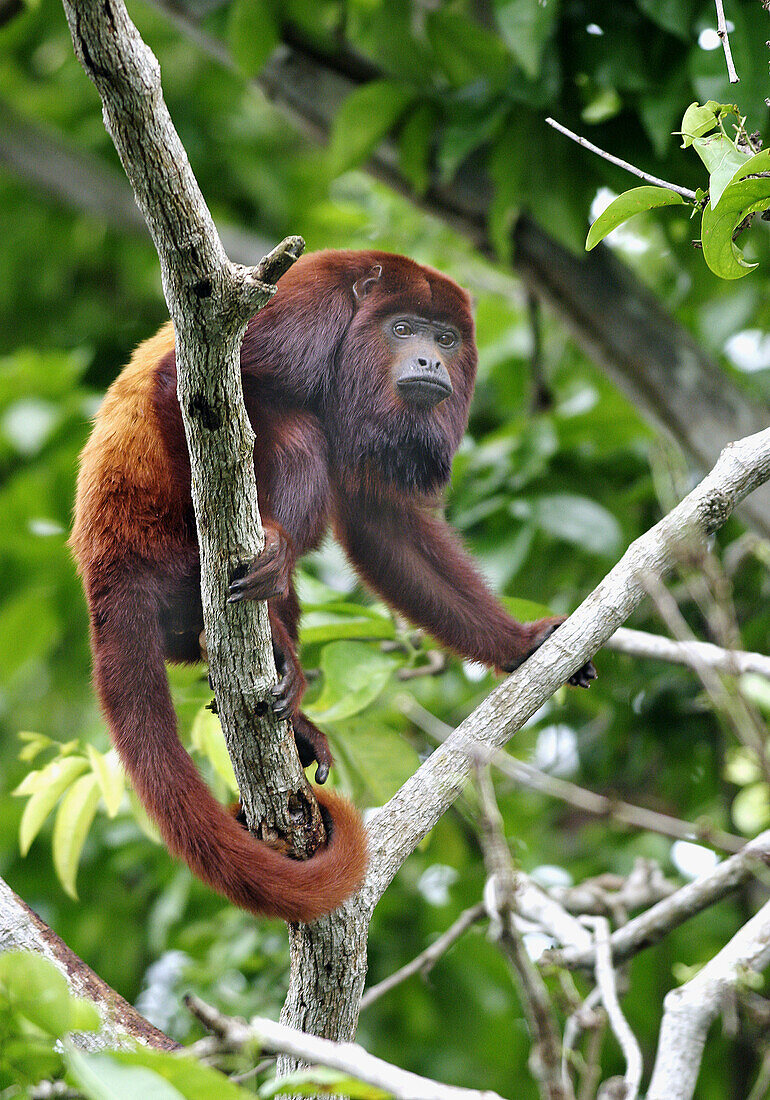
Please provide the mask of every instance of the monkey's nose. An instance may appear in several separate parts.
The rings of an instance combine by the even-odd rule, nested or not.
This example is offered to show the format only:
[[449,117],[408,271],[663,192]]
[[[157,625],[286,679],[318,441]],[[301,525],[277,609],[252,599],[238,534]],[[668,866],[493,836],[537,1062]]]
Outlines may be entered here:
[[420,356],[405,362],[396,383],[398,391],[404,400],[421,407],[433,407],[451,395],[453,391],[450,378],[445,366],[440,360]]

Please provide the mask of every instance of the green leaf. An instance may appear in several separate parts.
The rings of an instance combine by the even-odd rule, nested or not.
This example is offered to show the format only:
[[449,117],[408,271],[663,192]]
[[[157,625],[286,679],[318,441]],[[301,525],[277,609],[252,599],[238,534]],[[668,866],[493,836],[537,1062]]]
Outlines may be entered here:
[[231,52],[245,76],[252,77],[258,75],[267,59],[280,42],[280,30],[271,0],[234,0],[229,10],[227,34]]
[[324,678],[323,690],[317,700],[305,709],[312,720],[327,723],[347,718],[363,710],[373,702],[385,687],[396,665],[396,660],[363,643],[342,641],[331,643],[323,649],[320,665]]
[[430,159],[433,141],[438,127],[438,112],[432,104],[424,103],[417,106],[409,115],[401,127],[398,140],[399,154],[399,164],[402,174],[411,184],[418,195],[424,194],[430,182]]
[[365,783],[373,804],[384,804],[414,772],[420,764],[418,755],[406,739],[397,731],[390,728],[381,721],[375,724],[365,714],[343,721],[335,728],[334,735],[335,756],[342,758],[352,771],[356,772]]
[[336,114],[333,124],[328,157],[331,168],[335,176],[363,162],[391,129],[415,98],[415,93],[401,85],[387,80],[368,82],[349,95]]
[[14,791],[14,795],[32,794],[25,807],[20,824],[19,839],[21,855],[25,856],[44,822],[63,793],[87,767],[87,761],[81,755],[53,761],[43,769],[30,773]]
[[224,1074],[201,1063],[197,1059],[154,1050],[113,1052],[114,1061],[125,1067],[144,1066],[166,1081],[187,1100],[244,1100],[253,1094],[231,1082]]
[[225,783],[230,791],[237,794],[238,788],[231,760],[228,754],[219,718],[210,709],[203,707],[196,714],[191,730],[191,744],[208,758],[219,776]]
[[531,79],[535,79],[539,74],[544,50],[555,29],[560,6],[558,0],[548,0],[544,3],[539,0],[495,0],[495,16],[503,39],[525,73]]
[[530,501],[532,520],[551,535],[577,546],[586,551],[608,556],[616,555],[622,544],[622,531],[616,518],[607,510],[591,499],[575,495],[557,494],[536,498]]
[[749,155],[737,149],[734,143],[722,133],[695,138],[692,145],[709,171],[709,191],[711,208],[715,209],[725,189],[736,173],[749,160]]
[[53,740],[47,736],[34,731],[20,731],[18,734],[19,739],[25,743],[18,755],[20,760],[27,762],[31,762],[44,750],[54,744]]
[[85,998],[71,997],[70,1002],[71,1015],[69,1025],[70,1031],[98,1031],[101,1026],[101,1016],[95,1004]]
[[459,87],[484,80],[499,88],[508,80],[511,68],[511,58],[501,39],[487,31],[466,16],[458,12],[442,9],[429,12],[426,19],[426,32],[436,61],[452,84]]
[[94,818],[101,794],[98,782],[94,774],[90,773],[83,776],[74,783],[63,799],[56,816],[53,835],[53,855],[56,872],[66,892],[73,898],[78,898],[75,884],[80,856],[89,830]]
[[759,175],[759,173],[770,173],[770,150],[764,150],[747,160],[735,174],[723,193],[716,211],[709,202],[703,212],[701,234],[704,258],[709,268],[720,277],[726,279],[739,279],[758,265],[746,261],[742,252],[733,241],[733,232],[748,215],[770,208],[770,175]]
[[353,604],[338,603],[325,605],[323,608],[308,610],[303,614],[300,633],[303,644],[321,643],[349,639],[374,639],[379,638],[392,639],[395,635],[395,627],[392,619],[369,608]]
[[267,1082],[260,1087],[259,1094],[261,1100],[269,1100],[273,1097],[288,1094],[303,1096],[332,1095],[337,1094],[349,1097],[353,1100],[385,1100],[392,1095],[374,1085],[360,1081],[340,1071],[320,1066],[316,1066],[306,1069],[300,1070],[283,1077]]
[[143,1100],[183,1100],[183,1094],[156,1073],[142,1065],[121,1065],[116,1055],[100,1054],[84,1054],[74,1049],[68,1049],[65,1056],[68,1069],[68,1076],[89,1100],[135,1100],[139,1097]]
[[690,146],[696,138],[700,138],[715,128],[718,124],[716,109],[719,105],[709,100],[705,105],[701,105],[696,102],[691,103],[683,116],[681,126],[681,132],[683,140],[682,147],[686,148]]
[[684,198],[679,194],[671,189],[657,186],[645,185],[630,190],[617,197],[592,224],[586,239],[585,249],[590,251],[613,230],[628,219],[641,212],[666,206],[686,204]]
[[24,1034],[21,1038],[3,1036],[2,1050],[0,1052],[0,1073],[9,1066],[16,1084],[35,1085],[46,1079],[56,1078],[62,1074],[62,1059],[58,1052],[52,1049],[53,1039],[49,1038],[40,1039]]
[[59,1039],[70,1029],[72,1016],[70,993],[65,978],[53,962],[41,955],[30,952],[13,951],[0,955],[0,985],[4,986],[12,1009],[44,1032]]
[[88,756],[92,771],[96,777],[109,817],[114,818],[119,812],[125,791],[125,774],[117,754],[114,749],[105,754],[101,753],[88,743],[87,748]]

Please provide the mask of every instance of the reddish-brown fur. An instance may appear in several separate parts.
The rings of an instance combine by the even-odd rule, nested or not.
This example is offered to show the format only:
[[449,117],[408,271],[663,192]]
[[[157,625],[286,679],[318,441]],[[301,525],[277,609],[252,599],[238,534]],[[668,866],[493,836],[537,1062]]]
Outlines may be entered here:
[[[455,537],[434,510],[467,421],[476,368],[473,324],[467,296],[453,281],[405,258],[377,252],[322,252],[302,258],[281,280],[276,297],[250,322],[242,347],[243,396],[258,439],[255,467],[260,505],[273,563],[257,560],[246,580],[249,598],[268,596],[275,648],[289,675],[288,703],[299,744],[321,761],[326,741],[298,708],[305,685],[296,657],[298,607],[290,577],[296,559],[319,544],[330,524],[364,579],[393,605],[457,652],[499,668],[514,668],[541,642],[556,620],[523,625],[512,619],[492,595]],[[189,463],[177,400],[173,332],[169,324],[139,349],[106,395],[81,461],[72,545],[82,575],[90,610],[95,681],[114,741],[141,800],[158,824],[171,851],[185,859],[196,874],[235,903],[252,911],[305,922],[333,909],[361,883],[366,863],[365,837],[358,814],[339,796],[318,792],[330,824],[330,843],[308,861],[294,861],[256,841],[213,799],[178,740],[163,660],[197,660],[201,621],[198,554],[190,494]],[[382,320],[402,312],[452,325],[460,335],[460,349],[447,361],[453,393],[433,408],[415,407],[397,395]]]

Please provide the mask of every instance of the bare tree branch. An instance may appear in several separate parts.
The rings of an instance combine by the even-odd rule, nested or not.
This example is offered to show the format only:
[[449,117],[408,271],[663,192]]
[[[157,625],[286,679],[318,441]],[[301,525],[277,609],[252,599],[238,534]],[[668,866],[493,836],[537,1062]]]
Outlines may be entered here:
[[770,963],[770,902],[768,902],[742,927],[723,949],[688,982],[667,994],[654,1070],[646,1100],[688,1100],[694,1093],[707,1034],[711,1024],[741,983],[750,975],[762,972]]
[[131,1045],[134,1040],[154,1049],[169,1050],[178,1049],[178,1044],[156,1028],[110,987],[73,952],[55,932],[0,879],[0,954],[14,950],[34,952],[50,960],[62,972],[73,995],[86,998],[96,1004],[102,1020],[102,1027],[98,1033],[81,1033],[77,1038],[77,1047],[89,1050],[114,1049]]
[[188,996],[186,1002],[191,1011],[208,1027],[224,1038],[236,1049],[253,1046],[256,1040],[264,1050],[284,1053],[293,1059],[338,1070],[359,1080],[374,1085],[400,1100],[501,1100],[496,1093],[448,1086],[403,1070],[369,1054],[360,1045],[351,1043],[337,1043],[296,1030],[262,1017],[255,1017],[248,1023],[224,1015],[196,997]]
[[584,918],[584,923],[593,928],[596,942],[596,953],[595,974],[603,1005],[613,1032],[623,1052],[626,1064],[624,1100],[636,1100],[641,1083],[643,1066],[641,1051],[638,1043],[626,1020],[619,1002],[616,977],[611,952],[608,920],[602,917]]
[[696,202],[697,197],[695,192],[645,172],[630,163],[607,152],[583,137],[570,130],[551,117],[547,117],[545,121],[554,129],[578,144],[616,166],[651,184],[674,191],[686,199]]
[[454,923],[428,947],[408,963],[374,986],[369,987],[361,997],[360,1011],[364,1010],[377,1000],[416,974],[427,975],[437,962],[464,934],[473,925],[486,917],[486,906],[481,902],[463,911]]
[[[752,879],[760,868],[770,866],[770,831],[765,831],[746,844],[741,852],[723,861],[712,871],[701,876],[615,931],[609,939],[615,964],[625,961],[642,950],[659,942],[669,932]],[[577,950],[573,947],[547,952],[541,961],[571,969],[589,968],[595,965],[595,950]]]
[[715,467],[699,486],[651,530],[634,542],[616,566],[567,621],[508,680],[495,690],[443,743],[369,823],[371,863],[362,896],[371,909],[409,853],[442,815],[463,787],[472,766],[489,759],[562,683],[598,650],[645,596],[645,576],[662,576],[675,564],[688,543],[700,543],[722,524],[739,501],[770,476],[770,428],[761,433],[726,448]]
[[716,672],[737,676],[750,672],[770,679],[770,656],[752,652],[728,650],[710,643],[692,640],[674,640],[654,634],[621,627],[607,643],[606,648],[629,656],[659,660],[691,668],[696,671],[700,667],[709,668]]

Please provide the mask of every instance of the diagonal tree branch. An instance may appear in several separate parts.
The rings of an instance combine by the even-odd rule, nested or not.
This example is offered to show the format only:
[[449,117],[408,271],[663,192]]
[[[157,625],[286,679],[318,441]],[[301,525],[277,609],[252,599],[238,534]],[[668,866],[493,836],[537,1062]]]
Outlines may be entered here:
[[14,950],[35,952],[50,960],[62,972],[73,995],[89,999],[96,1004],[102,1019],[102,1027],[98,1033],[82,1033],[76,1040],[79,1048],[95,1050],[109,1048],[113,1049],[128,1045],[135,1041],[156,1049],[169,1050],[177,1049],[179,1045],[150,1023],[85,964],[47,924],[0,879],[0,954]]
[[740,501],[770,477],[770,429],[726,447],[713,470],[676,508],[630,546],[621,560],[575,612],[506,682],[499,687],[455,730],[369,823],[371,863],[363,891],[367,906],[373,908],[403,862],[460,793],[473,767],[489,760],[568,677],[596,652],[647,595],[647,576],[663,577],[677,562],[689,544],[701,544],[723,524]]

